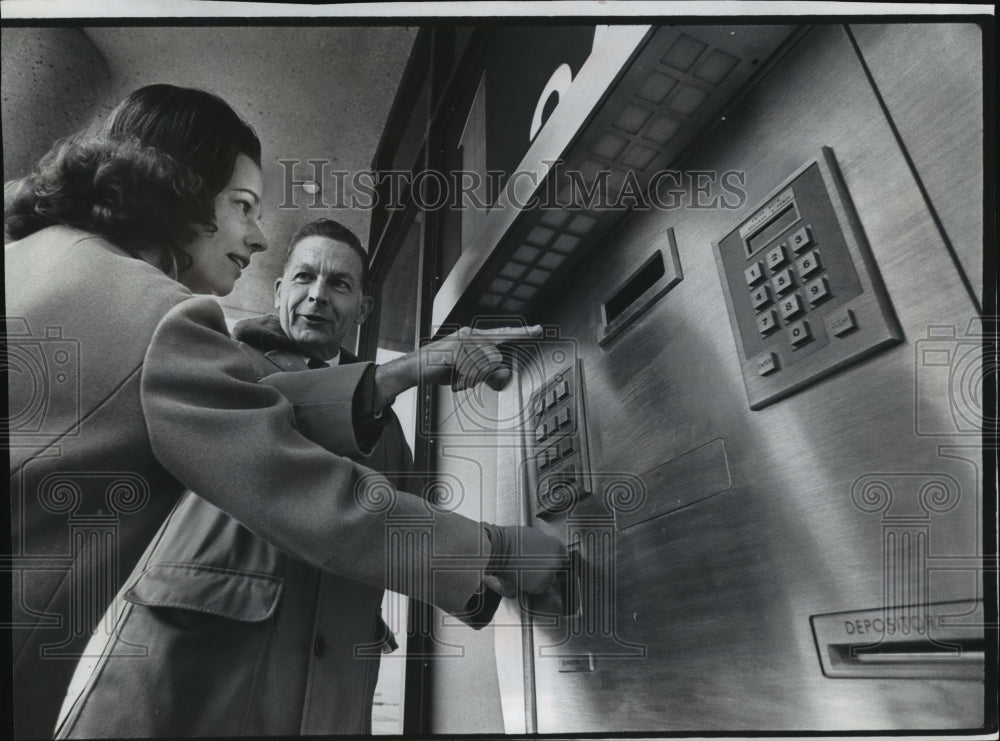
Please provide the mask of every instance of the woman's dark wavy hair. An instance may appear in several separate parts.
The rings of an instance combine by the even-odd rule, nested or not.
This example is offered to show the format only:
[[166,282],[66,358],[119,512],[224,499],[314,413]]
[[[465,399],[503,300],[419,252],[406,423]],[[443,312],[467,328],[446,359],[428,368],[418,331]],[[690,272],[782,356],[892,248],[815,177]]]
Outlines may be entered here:
[[11,239],[20,239],[50,225],[63,224],[96,233],[168,271],[175,261],[182,268],[191,261],[182,249],[196,237],[199,229],[215,230],[214,198],[231,179],[238,154],[244,154],[260,166],[261,148],[257,134],[220,98],[202,90],[159,84],[138,89],[120,103],[97,133],[83,132],[57,142],[29,176],[5,185],[5,230]]

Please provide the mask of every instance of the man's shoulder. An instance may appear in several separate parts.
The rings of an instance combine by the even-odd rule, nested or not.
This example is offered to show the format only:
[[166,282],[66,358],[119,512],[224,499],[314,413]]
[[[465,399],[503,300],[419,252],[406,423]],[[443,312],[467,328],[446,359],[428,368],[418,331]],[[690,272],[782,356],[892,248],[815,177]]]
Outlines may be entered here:
[[361,362],[360,358],[342,346],[341,345],[339,353],[339,364],[344,365]]

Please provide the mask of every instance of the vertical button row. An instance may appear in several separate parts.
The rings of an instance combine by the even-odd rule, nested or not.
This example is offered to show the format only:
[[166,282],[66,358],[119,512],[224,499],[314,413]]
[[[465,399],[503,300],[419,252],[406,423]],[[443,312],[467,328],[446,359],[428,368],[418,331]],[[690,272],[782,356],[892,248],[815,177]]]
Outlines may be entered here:
[[583,492],[580,476],[580,432],[576,417],[576,400],[573,389],[575,381],[573,369],[568,369],[548,381],[531,399],[534,425],[534,463],[538,485],[537,500],[542,509],[548,511],[558,510],[561,503],[566,502],[568,492]]

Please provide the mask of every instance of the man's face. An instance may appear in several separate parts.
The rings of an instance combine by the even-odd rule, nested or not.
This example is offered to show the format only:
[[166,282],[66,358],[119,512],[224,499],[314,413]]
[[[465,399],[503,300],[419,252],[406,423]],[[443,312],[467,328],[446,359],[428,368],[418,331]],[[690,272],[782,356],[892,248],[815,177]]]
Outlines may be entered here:
[[325,360],[337,352],[344,339],[354,326],[364,321],[372,307],[372,297],[364,295],[362,281],[363,269],[360,256],[348,245],[322,236],[309,236],[296,244],[283,274],[275,283],[275,305],[283,331],[310,356]]

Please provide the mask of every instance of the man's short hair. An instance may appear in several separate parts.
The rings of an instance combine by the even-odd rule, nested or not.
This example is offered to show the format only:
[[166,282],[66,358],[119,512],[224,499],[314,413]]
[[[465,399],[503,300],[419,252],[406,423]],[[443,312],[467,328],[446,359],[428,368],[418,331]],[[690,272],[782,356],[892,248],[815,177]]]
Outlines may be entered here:
[[351,229],[332,219],[326,218],[319,218],[304,225],[297,230],[290,241],[282,271],[286,269],[297,243],[308,237],[319,236],[348,245],[358,254],[362,267],[362,289],[364,294],[369,295],[371,290],[369,263],[368,255],[357,236]]

